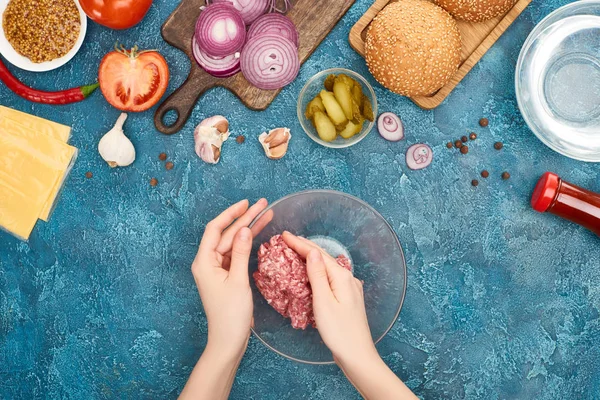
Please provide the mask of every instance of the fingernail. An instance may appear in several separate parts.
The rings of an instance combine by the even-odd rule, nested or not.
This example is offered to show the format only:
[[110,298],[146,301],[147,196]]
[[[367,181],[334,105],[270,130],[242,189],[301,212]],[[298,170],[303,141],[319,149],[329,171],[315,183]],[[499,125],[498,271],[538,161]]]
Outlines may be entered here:
[[240,240],[244,241],[245,242],[249,241],[251,238],[251,233],[250,229],[246,228],[242,228],[240,231],[240,235],[239,236]]
[[260,198],[262,199],[259,199],[257,203],[261,205],[265,205],[267,202],[268,201],[264,198]]

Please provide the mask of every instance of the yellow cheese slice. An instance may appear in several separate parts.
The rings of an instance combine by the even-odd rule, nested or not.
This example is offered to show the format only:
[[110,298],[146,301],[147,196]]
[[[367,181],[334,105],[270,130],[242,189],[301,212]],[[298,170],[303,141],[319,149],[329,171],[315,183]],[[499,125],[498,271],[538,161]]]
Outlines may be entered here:
[[[38,132],[23,125],[11,119],[0,119],[0,132],[6,132],[26,139],[31,143],[35,143],[35,148],[30,149],[38,156],[51,164],[54,159],[58,164],[53,165],[64,165],[65,159],[68,158],[74,162],[73,153],[73,148],[62,141],[62,139],[57,140],[50,136],[45,134],[38,134]],[[47,222],[53,209],[63,184],[63,178],[54,186],[47,200],[44,208],[39,216],[39,218]],[[69,167],[63,174],[65,179],[70,169]]]
[[2,172],[0,172],[0,193],[2,193],[0,200],[0,230],[3,229],[23,240],[27,240],[37,221],[39,210],[42,206],[33,199],[29,198],[17,189],[3,183],[1,176]]
[[37,219],[47,210],[47,202],[58,184],[59,188],[77,152],[75,148],[49,136],[39,135],[30,130],[10,131],[0,127],[0,194],[0,226],[21,238],[28,239]]
[[7,119],[15,121],[24,126],[42,134],[53,137],[66,143],[69,139],[71,135],[71,128],[67,126],[38,117],[6,107],[0,105],[0,121]]

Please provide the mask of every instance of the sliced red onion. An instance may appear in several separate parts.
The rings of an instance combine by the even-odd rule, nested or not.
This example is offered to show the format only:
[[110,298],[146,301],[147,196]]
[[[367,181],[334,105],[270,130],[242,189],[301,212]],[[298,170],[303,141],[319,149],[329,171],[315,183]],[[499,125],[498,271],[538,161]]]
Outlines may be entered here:
[[408,167],[413,170],[418,170],[423,169],[427,167],[432,163],[433,159],[433,153],[432,149],[428,146],[424,144],[415,144],[408,149],[406,153],[406,162]]
[[192,40],[193,52],[194,58],[201,68],[213,76],[220,78],[226,78],[234,75],[240,71],[240,53],[236,53],[225,57],[211,57],[200,49],[198,45],[195,36]]
[[283,0],[284,4],[284,8],[280,10],[277,6],[277,0],[268,0],[270,1],[270,5],[269,12],[271,13],[275,12],[283,14],[286,14],[291,8],[291,4],[290,0]]
[[291,41],[279,35],[269,33],[256,36],[248,41],[241,54],[241,70],[247,80],[255,86],[261,89],[270,90],[279,89],[294,81],[298,74],[300,69],[300,64],[297,47]]
[[200,49],[212,57],[225,57],[241,51],[246,41],[246,31],[244,22],[240,12],[228,3],[219,3],[217,4],[212,4],[204,8],[197,21],[195,31],[195,36]]
[[278,13],[269,13],[260,17],[251,25],[247,35],[248,40],[259,35],[266,33],[271,33],[282,36],[291,41],[298,47],[299,45],[299,33],[294,23],[287,17]]
[[211,0],[211,3],[229,3],[235,7],[241,14],[243,18],[246,25],[251,25],[257,18],[266,13],[270,10],[271,6],[271,0]]
[[405,136],[403,123],[397,115],[391,112],[387,112],[380,115],[378,119],[378,130],[381,136],[386,140],[394,142],[402,140]]

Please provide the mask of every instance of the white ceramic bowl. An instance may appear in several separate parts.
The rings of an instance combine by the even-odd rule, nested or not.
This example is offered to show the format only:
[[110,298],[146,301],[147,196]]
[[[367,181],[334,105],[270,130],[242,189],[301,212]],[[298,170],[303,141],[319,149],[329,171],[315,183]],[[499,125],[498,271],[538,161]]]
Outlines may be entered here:
[[3,20],[2,16],[8,4],[9,0],[0,0],[0,54],[10,63],[15,66],[24,70],[35,72],[44,72],[53,70],[62,66],[72,59],[79,50],[84,40],[87,28],[87,17],[81,7],[78,0],[74,0],[79,11],[81,24],[80,33],[78,38],[73,48],[63,57],[46,62],[40,63],[34,63],[28,58],[20,54],[14,49],[5,36],[4,30],[1,25]]

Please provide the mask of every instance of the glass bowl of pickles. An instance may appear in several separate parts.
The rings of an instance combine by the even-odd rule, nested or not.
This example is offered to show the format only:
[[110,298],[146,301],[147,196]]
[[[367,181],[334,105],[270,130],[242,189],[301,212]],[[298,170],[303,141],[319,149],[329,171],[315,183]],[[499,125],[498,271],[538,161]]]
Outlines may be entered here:
[[377,102],[375,92],[367,80],[360,75],[350,70],[341,68],[335,68],[323,71],[312,77],[306,84],[300,94],[298,102],[298,118],[306,134],[314,141],[326,147],[333,148],[346,148],[358,143],[370,133],[374,126],[377,113]]

